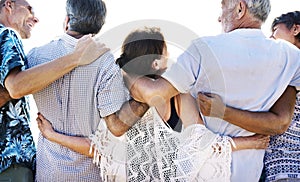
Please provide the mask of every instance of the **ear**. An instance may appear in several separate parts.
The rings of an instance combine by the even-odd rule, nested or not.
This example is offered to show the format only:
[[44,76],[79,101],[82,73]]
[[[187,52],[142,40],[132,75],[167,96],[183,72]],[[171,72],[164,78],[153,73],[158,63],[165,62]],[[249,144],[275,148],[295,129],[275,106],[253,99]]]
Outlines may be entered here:
[[152,69],[157,70],[161,69],[159,67],[159,61],[161,60],[155,59],[152,63],[151,68],[152,66]]
[[11,12],[13,5],[11,4],[14,4],[10,1],[8,1],[6,0],[4,4],[3,5],[4,8],[10,12]]
[[296,36],[299,34],[300,30],[300,25],[297,25],[295,24],[292,29],[293,31],[293,35]]
[[243,1],[239,1],[238,6],[236,8],[237,18],[240,19],[245,15],[247,7],[245,2]]
[[68,30],[68,26],[69,20],[70,20],[68,16],[66,16],[64,22],[64,26],[63,24],[64,28],[63,26],[65,32],[66,31]]

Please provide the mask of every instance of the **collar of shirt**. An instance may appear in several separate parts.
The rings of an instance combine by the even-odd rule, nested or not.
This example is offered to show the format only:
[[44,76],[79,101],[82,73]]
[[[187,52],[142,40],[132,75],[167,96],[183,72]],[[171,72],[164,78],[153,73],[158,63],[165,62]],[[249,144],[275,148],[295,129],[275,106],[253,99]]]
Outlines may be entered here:
[[[17,36],[20,41],[22,39],[19,33],[19,31],[18,33],[15,29],[8,27],[7,27],[2,24],[0,24],[0,28],[2,29],[2,28],[6,29],[5,28],[13,31]],[[2,32],[2,31],[1,30],[1,32]]]
[[241,36],[248,37],[266,37],[262,31],[261,29],[253,29],[253,28],[251,29],[241,28],[239,29],[234,30],[230,33],[234,33],[237,34]]
[[80,39],[76,39],[76,38],[65,33],[65,35],[64,33],[61,37],[61,39],[67,43],[68,44],[74,47],[76,46],[79,40]]

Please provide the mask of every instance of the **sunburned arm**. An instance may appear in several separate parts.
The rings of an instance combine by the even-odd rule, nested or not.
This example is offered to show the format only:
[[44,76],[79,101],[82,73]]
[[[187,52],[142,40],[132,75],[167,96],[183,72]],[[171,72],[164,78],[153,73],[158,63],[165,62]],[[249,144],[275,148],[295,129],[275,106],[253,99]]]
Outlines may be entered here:
[[50,141],[58,144],[68,148],[76,152],[89,157],[92,158],[93,156],[93,152],[89,153],[91,142],[89,138],[83,137],[70,136],[59,133],[54,130],[50,122],[46,119],[45,119],[43,115],[39,113],[37,118],[38,128],[39,128],[42,135]]
[[199,93],[198,98],[199,103],[202,114],[206,116],[217,117],[221,118],[233,124],[252,132],[265,135],[272,135],[284,133],[287,129],[292,119],[296,97],[296,91],[294,87],[289,86],[268,112],[253,112],[241,110],[231,107],[224,105],[220,97],[214,94],[207,95]]
[[165,103],[178,94],[179,94],[178,90],[170,83],[166,80],[163,78],[159,78],[155,80],[152,79],[144,76],[139,76],[133,75],[123,72],[124,79],[126,84],[127,88],[129,88],[131,94],[134,99],[141,102],[146,103],[150,106],[155,106],[153,107],[159,106]]
[[122,135],[133,125],[142,117],[149,108],[149,106],[148,105],[144,103],[138,102],[132,99],[132,100],[125,102],[122,106],[120,110],[110,115],[105,117],[106,124],[108,128],[113,135],[118,136],[118,137]]
[[74,52],[70,54],[44,64],[39,65],[23,71],[21,71],[20,67],[17,67],[10,71],[10,72],[6,78],[4,84],[9,93],[12,98],[19,98],[24,96],[30,94],[34,93],[44,88],[70,71],[78,66],[83,65],[89,64],[95,60],[109,50],[101,43],[94,40],[95,39],[88,35],[81,38],[77,44]]

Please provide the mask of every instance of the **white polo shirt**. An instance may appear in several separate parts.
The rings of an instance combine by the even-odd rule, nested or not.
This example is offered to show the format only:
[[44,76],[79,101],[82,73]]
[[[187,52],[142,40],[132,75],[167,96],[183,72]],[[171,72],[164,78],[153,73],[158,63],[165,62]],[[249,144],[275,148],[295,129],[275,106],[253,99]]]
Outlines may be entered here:
[[[173,64],[162,76],[171,83],[181,92],[190,92],[195,98],[198,92],[204,92],[215,93],[221,96],[223,100],[227,105],[246,110],[255,111],[268,111],[285,90],[288,85],[300,86],[300,51],[293,45],[284,41],[276,41],[267,37],[258,29],[239,29],[229,33],[221,34],[217,36],[203,37],[193,41],[189,48],[181,55],[178,58],[177,63]],[[258,181],[263,165],[264,150],[242,150],[233,153],[232,174],[231,181]],[[222,135],[237,136],[246,136],[254,134],[218,118],[205,117],[205,121],[207,128]]]

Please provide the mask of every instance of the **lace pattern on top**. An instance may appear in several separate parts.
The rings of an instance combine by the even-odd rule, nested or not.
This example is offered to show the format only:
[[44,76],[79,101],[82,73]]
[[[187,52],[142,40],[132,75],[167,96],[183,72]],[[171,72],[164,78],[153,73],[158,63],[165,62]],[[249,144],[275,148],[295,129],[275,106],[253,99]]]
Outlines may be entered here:
[[231,138],[217,135],[211,132],[203,125],[197,124],[191,125],[185,129],[180,133],[174,131],[165,125],[154,108],[150,108],[147,112],[124,136],[121,140],[113,136],[104,128],[100,129],[91,137],[92,143],[96,148],[94,158],[95,163],[101,166],[102,176],[106,181],[123,181],[134,181],[138,182],[143,181],[230,181],[231,147]]

